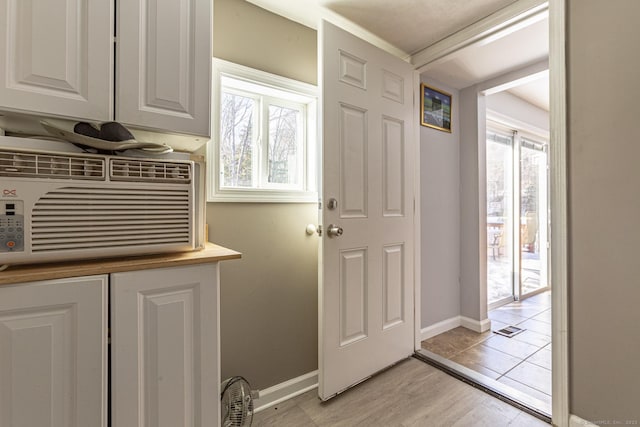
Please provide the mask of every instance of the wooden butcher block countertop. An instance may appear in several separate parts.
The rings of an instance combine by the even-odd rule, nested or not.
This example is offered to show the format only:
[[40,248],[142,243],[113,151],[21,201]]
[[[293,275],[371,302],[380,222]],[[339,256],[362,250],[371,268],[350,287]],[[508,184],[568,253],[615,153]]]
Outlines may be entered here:
[[208,242],[203,250],[189,252],[110,258],[95,260],[88,260],[69,262],[60,262],[44,264],[22,265],[11,266],[4,271],[0,272],[0,285],[83,276],[95,275],[129,271],[199,264],[241,258],[241,253]]

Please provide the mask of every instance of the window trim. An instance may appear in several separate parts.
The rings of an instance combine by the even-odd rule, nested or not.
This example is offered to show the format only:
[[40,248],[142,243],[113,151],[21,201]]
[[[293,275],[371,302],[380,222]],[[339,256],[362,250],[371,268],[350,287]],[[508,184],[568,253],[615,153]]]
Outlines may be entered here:
[[[207,144],[207,160],[208,164],[207,173],[207,202],[235,202],[318,203],[318,181],[317,177],[319,152],[317,125],[318,99],[318,91],[316,86],[222,60],[213,57],[212,78],[212,119],[211,132],[212,138]],[[306,104],[306,117],[303,121],[303,129],[306,141],[302,148],[302,163],[301,190],[268,187],[259,188],[226,188],[220,186],[219,165],[220,102],[223,77],[228,77],[233,79],[261,85],[267,90],[272,89],[291,94],[291,100],[283,99],[283,103],[277,103],[273,105],[280,105],[290,101],[295,104]],[[273,98],[272,94],[264,93],[264,99]],[[310,102],[305,103],[301,98]],[[262,135],[268,139],[269,135]]]

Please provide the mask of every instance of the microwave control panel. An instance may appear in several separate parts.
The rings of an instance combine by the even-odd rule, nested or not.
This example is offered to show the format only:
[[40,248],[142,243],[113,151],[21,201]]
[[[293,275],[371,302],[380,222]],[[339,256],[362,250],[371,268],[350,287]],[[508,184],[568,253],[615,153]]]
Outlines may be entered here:
[[3,200],[0,203],[0,253],[5,252],[20,252],[24,251],[24,201],[16,200],[7,201]]

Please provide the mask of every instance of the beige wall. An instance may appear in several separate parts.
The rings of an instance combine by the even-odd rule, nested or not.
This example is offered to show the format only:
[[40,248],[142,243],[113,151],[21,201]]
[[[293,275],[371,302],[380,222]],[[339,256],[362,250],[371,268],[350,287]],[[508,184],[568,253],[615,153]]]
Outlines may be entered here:
[[[254,388],[263,389],[317,369],[317,263],[318,237],[305,235],[306,224],[317,223],[317,204],[276,204],[210,203],[206,205],[210,240],[244,253],[241,260],[221,263],[221,349],[222,379],[237,375],[245,376]],[[316,32],[240,0],[214,0],[214,56],[222,59],[313,84],[317,81]]]
[[215,57],[312,84],[317,84],[317,58],[316,31],[298,24],[253,5],[243,0],[214,0],[214,28],[213,53]]
[[263,389],[317,369],[317,262],[318,236],[306,236],[305,228],[308,223],[316,223],[317,210],[314,204],[248,204],[210,203],[207,207],[210,240],[243,253],[242,260],[223,262],[221,269],[221,361],[222,379],[241,374],[256,388]]
[[640,3],[636,0],[568,0],[568,116],[569,198],[570,411],[582,418],[604,425],[640,422],[640,266],[638,259],[640,239],[640,128],[638,124],[640,84],[640,57],[638,53]]

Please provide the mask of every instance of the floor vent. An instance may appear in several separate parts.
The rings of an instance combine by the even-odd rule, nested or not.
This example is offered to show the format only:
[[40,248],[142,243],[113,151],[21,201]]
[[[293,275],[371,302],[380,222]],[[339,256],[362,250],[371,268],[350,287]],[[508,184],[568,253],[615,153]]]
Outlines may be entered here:
[[493,332],[500,335],[510,338],[526,330],[524,329],[513,326],[510,325],[502,329],[494,331]]

